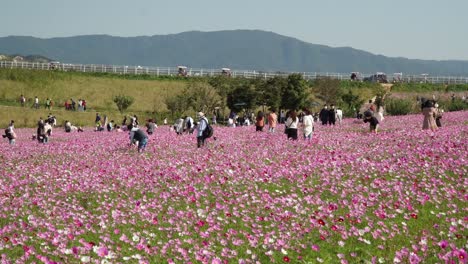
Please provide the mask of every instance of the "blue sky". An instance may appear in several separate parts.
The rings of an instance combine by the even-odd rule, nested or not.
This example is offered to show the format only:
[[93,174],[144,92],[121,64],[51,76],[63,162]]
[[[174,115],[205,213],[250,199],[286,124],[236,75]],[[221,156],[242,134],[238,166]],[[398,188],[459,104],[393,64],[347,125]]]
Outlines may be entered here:
[[189,1],[183,0],[76,0],[1,0],[0,36],[23,35],[45,38],[93,34],[105,34],[117,36],[133,36],[170,34],[193,30],[210,31],[240,29],[260,29],[300,39],[307,42],[338,47],[347,46],[386,56],[442,60],[451,59],[468,60],[468,0],[394,0],[390,1],[370,0],[291,0],[287,1],[271,0],[238,0],[234,1],[210,0]]

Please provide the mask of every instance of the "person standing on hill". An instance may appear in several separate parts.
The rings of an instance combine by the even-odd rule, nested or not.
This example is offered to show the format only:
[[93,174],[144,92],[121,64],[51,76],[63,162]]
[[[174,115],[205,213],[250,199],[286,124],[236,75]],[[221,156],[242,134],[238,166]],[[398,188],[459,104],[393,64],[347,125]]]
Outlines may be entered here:
[[101,120],[101,115],[100,117],[99,113],[96,113],[95,123],[102,121]]
[[274,133],[277,123],[277,118],[278,118],[276,114],[274,109],[273,108],[268,116],[269,132]]
[[24,107],[26,102],[26,99],[23,94],[21,94],[20,99],[20,103],[22,107]]
[[50,110],[51,104],[51,100],[48,98],[47,97],[45,104],[45,108],[49,110]]
[[34,107],[35,109],[39,109],[39,100],[37,96],[35,96],[33,108]]
[[72,97],[71,100],[71,110],[76,111],[76,103]]

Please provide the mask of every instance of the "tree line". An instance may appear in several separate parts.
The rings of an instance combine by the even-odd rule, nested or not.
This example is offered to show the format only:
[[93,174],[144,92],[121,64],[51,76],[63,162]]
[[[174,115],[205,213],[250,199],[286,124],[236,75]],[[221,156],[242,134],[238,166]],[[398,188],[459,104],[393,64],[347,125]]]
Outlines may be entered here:
[[206,79],[198,79],[190,80],[182,93],[165,99],[165,104],[172,115],[178,115],[188,112],[199,112],[212,113],[219,110],[223,111],[227,109],[235,112],[248,111],[254,111],[258,109],[293,110],[299,110],[305,108],[316,109],[325,104],[334,104],[341,107],[345,114],[351,115],[367,100],[375,96],[384,98],[385,90],[379,85],[370,85],[362,87],[344,84],[340,80],[324,77],[311,81],[305,80],[301,74],[292,74],[286,77],[276,77],[268,79],[260,79],[232,78],[224,76],[219,76]]

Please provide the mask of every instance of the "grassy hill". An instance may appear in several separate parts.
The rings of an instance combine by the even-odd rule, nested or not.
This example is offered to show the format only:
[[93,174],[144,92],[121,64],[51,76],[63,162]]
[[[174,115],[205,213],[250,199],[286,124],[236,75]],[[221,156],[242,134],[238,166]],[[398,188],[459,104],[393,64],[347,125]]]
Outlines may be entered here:
[[[110,118],[120,119],[122,115],[118,111],[113,101],[114,95],[129,95],[135,98],[134,104],[128,108],[127,113],[136,114],[142,117],[150,117],[152,112],[163,112],[167,110],[164,101],[166,97],[179,93],[186,85],[186,79],[167,79],[161,78],[157,80],[144,80],[132,80],[133,76],[123,77],[110,75],[102,77],[94,76],[90,74],[38,71],[0,69],[0,119],[3,126],[11,119],[19,120],[16,126],[34,126],[39,117],[46,117],[49,112],[57,116],[61,120],[68,119],[77,124],[91,126],[96,112],[109,115]],[[63,103],[71,98],[77,101],[81,98],[86,100],[88,108],[86,113],[73,112],[64,110]],[[42,107],[38,111],[32,108],[34,96],[39,98]],[[44,108],[46,98],[51,98],[55,105],[51,111]],[[23,94],[27,99],[26,107],[20,107],[19,98]]]
[[[124,75],[31,70],[13,69],[0,69],[0,127],[5,127],[12,118],[18,127],[30,127],[35,126],[37,121],[40,117],[44,118],[50,113],[56,116],[60,122],[68,120],[77,125],[92,127],[96,111],[120,123],[123,116],[118,110],[112,99],[117,95],[131,95],[136,101],[127,109],[126,114],[137,114],[141,120],[155,117],[160,121],[167,116],[171,122],[174,117],[169,114],[165,102],[166,98],[179,94],[188,84],[188,79],[176,77],[160,77],[144,75]],[[397,84],[393,86],[391,92],[395,98],[408,98],[412,100],[418,96],[429,98],[434,94],[442,100],[449,101],[452,93],[456,93],[458,98],[468,91],[468,85]],[[360,94],[367,98],[372,95],[368,93],[375,84],[360,82],[341,82],[341,89],[352,89],[356,94]],[[77,101],[81,98],[87,101],[88,110],[84,112],[65,111],[63,103],[71,98]],[[36,95],[40,99],[41,109],[37,110],[32,108],[33,100]],[[51,98],[54,102],[55,106],[50,110],[44,108],[46,98]],[[21,107],[19,100],[21,93],[28,99],[25,107]]]

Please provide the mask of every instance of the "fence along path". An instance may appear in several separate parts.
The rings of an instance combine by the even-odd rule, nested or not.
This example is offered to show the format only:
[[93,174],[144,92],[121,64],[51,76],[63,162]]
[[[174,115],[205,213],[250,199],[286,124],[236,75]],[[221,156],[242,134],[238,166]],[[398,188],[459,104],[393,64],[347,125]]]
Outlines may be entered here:
[[[121,74],[144,74],[158,76],[178,76],[178,67],[151,67],[133,66],[111,65],[81,64],[55,63],[24,62],[26,61],[0,61],[0,68],[15,68],[45,70],[57,70],[83,72],[108,73]],[[313,80],[320,77],[328,77],[343,80],[350,80],[350,73],[308,72],[269,72],[250,70],[232,70],[230,75],[234,77],[255,78],[263,78],[267,79],[279,76],[285,77],[293,73],[298,73],[308,80]],[[436,83],[445,84],[468,84],[468,77],[464,76],[439,76],[417,75],[403,75],[400,79],[401,82]],[[206,69],[188,68],[187,75],[193,77],[204,77],[222,75],[222,69]],[[389,81],[392,82],[392,77],[389,75]],[[364,76],[369,76],[373,74],[361,75]]]

